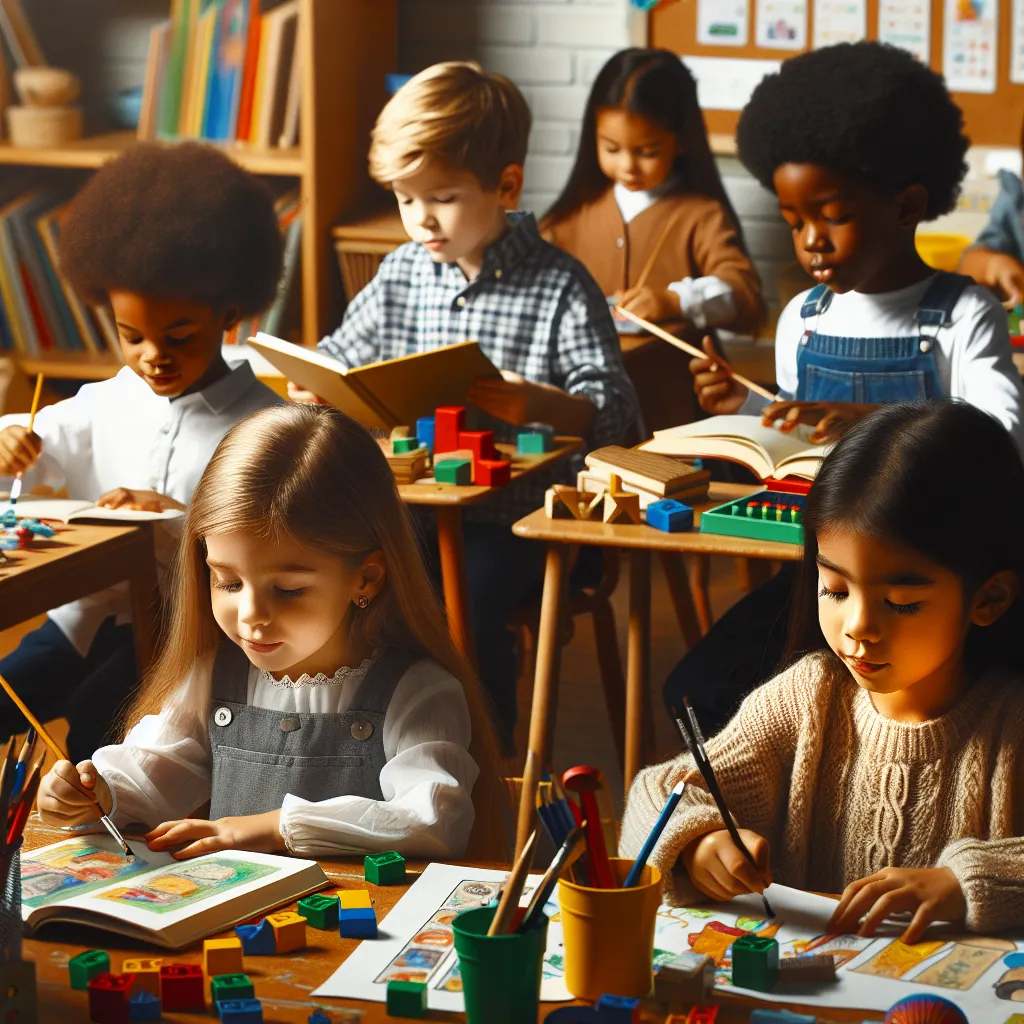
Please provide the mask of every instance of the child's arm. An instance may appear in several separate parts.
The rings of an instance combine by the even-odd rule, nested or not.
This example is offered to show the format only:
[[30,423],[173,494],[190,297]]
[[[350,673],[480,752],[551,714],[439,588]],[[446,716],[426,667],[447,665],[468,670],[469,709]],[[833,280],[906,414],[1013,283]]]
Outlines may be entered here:
[[1009,304],[1017,306],[1024,302],[1024,265],[1012,255],[980,247],[972,247],[964,251],[958,270],[974,279],[977,283],[990,289]]
[[26,472],[26,490],[32,486],[44,485],[56,488],[66,485],[75,498],[74,475],[79,467],[92,465],[92,443],[90,405],[91,392],[87,385],[78,396],[40,409],[36,417],[32,435],[27,432],[28,413],[0,416],[0,475],[11,476],[19,472]]
[[339,327],[331,334],[322,339],[317,346],[319,351],[342,362],[348,369],[379,360],[381,348],[379,335],[382,316],[381,272],[387,269],[383,264],[378,273],[349,303]]
[[522,425],[533,422],[550,424],[557,432],[574,436],[587,436],[597,412],[596,406],[587,396],[569,394],[554,385],[533,382],[511,371],[502,370],[500,378],[482,378],[469,390],[468,400],[486,413],[508,423]]

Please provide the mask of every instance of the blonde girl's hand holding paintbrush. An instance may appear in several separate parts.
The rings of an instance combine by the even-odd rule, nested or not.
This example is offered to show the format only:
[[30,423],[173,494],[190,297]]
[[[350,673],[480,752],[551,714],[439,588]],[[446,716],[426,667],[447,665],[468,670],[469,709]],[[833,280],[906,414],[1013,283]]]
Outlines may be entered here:
[[41,820],[50,827],[70,827],[95,824],[97,819],[96,805],[88,793],[93,793],[105,814],[109,814],[112,808],[112,797],[106,782],[96,769],[91,760],[82,761],[76,766],[66,759],[57,762],[42,780],[37,800],[37,805]]

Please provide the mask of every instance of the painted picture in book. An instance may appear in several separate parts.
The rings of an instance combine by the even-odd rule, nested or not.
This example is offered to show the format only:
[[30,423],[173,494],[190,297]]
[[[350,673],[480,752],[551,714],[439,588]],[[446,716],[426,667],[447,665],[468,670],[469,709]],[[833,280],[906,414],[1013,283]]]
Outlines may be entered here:
[[119,851],[112,851],[93,839],[83,837],[36,854],[25,854],[21,861],[22,901],[26,906],[34,908],[86,894],[118,880],[148,870],[149,864],[137,857],[129,860]]

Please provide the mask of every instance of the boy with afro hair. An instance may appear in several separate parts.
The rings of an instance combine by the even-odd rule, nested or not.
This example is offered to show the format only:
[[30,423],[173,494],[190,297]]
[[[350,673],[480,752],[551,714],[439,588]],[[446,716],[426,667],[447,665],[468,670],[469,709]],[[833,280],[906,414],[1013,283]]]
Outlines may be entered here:
[[[75,199],[61,238],[60,267],[71,284],[89,302],[108,305],[116,322],[124,366],[113,379],[83,386],[75,396],[39,411],[31,434],[22,415],[0,417],[0,477],[25,473],[25,485],[65,486],[70,497],[92,501],[101,507],[164,512],[184,509],[219,440],[236,421],[281,400],[256,378],[247,362],[231,370],[222,356],[223,333],[241,318],[256,315],[273,300],[281,272],[283,247],[270,190],[216,150],[199,144],[135,146],[94,175]],[[82,760],[102,745],[118,709],[138,683],[127,590],[122,585],[50,611],[46,624],[24,636],[18,648],[0,661],[0,672],[34,711],[46,720],[65,714],[69,721],[68,745],[72,761]],[[158,564],[165,566],[174,550],[174,520],[155,524]],[[0,735],[9,736],[24,725],[14,704],[0,698]]]
[[[779,400],[770,404],[735,383],[721,357],[706,343],[707,358],[690,363],[698,399],[707,412],[761,414],[764,423],[789,433],[801,422],[815,426],[813,441],[830,438],[883,403],[951,396],[974,404],[997,419],[1024,449],[1024,404],[1019,379],[1011,360],[1006,314],[993,295],[964,276],[933,271],[918,256],[914,238],[917,225],[953,210],[966,167],[962,116],[939,75],[902,50],[872,41],[832,46],[794,57],[758,85],[741,116],[737,134],[740,159],[757,179],[778,196],[781,213],[791,228],[797,260],[817,284],[790,301],[779,318],[775,350]],[[785,570],[737,603],[671,673],[664,688],[670,706],[690,694],[706,732],[721,728],[751,689],[774,674],[782,654],[793,574]]]

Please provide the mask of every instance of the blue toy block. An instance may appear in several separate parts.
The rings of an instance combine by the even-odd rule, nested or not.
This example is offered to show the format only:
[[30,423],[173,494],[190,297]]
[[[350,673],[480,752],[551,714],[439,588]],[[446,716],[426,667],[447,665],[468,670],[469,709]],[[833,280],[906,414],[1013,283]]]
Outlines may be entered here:
[[692,508],[674,499],[665,499],[649,504],[646,511],[648,525],[661,531],[670,533],[687,531],[693,529],[694,513]]
[[416,420],[416,435],[419,440],[419,443],[428,449],[429,454],[433,455],[434,449],[435,427],[435,421],[434,417],[424,417]]
[[331,1018],[321,1010],[318,1007],[308,1018],[308,1024],[332,1024]]
[[263,1020],[262,1004],[259,999],[222,1000],[215,1004],[221,1024],[262,1024]]
[[341,937],[348,938],[368,939],[377,937],[377,923],[375,912],[372,908],[356,908],[354,909],[342,909],[339,913],[339,933]]
[[162,1017],[161,1001],[159,997],[146,990],[139,990],[132,995],[129,1001],[129,1013],[131,1022],[149,1022],[160,1021]]
[[640,1000],[635,998],[624,997],[612,994],[604,994],[599,997],[596,1007],[598,1024],[639,1024]]
[[267,919],[263,919],[259,925],[240,925],[235,928],[236,935],[242,941],[243,955],[276,955],[276,943],[272,925]]

